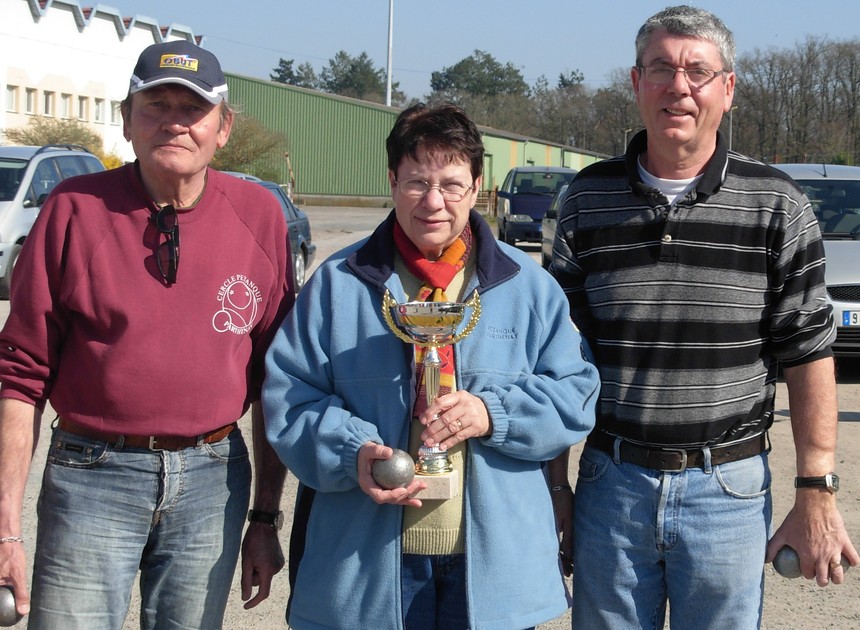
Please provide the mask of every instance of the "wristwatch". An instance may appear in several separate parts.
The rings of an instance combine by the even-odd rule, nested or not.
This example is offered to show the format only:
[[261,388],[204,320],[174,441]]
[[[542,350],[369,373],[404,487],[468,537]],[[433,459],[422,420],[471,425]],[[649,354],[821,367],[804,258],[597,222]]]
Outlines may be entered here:
[[278,532],[282,529],[284,521],[284,516],[282,511],[274,512],[269,512],[252,509],[248,513],[248,522],[257,522],[269,525]]
[[829,473],[823,476],[799,477],[795,477],[795,488],[825,488],[831,493],[836,493],[839,489],[839,477],[833,473]]

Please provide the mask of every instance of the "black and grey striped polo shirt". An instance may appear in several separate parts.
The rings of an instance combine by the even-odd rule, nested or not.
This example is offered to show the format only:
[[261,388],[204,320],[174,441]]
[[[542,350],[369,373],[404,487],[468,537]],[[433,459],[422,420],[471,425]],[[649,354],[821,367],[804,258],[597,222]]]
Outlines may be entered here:
[[627,155],[597,163],[581,171],[570,186],[559,219],[551,270],[569,297],[572,316],[593,348],[602,379],[598,427],[622,436],[652,444],[681,446],[726,443],[764,431],[772,421],[778,363],[794,366],[829,354],[835,328],[824,285],[824,253],[818,225],[807,199],[790,178],[770,167],[726,150],[724,138],[719,134],[716,154],[694,190],[670,205],[662,194],[642,184],[635,162],[646,146],[645,131],[634,137]]

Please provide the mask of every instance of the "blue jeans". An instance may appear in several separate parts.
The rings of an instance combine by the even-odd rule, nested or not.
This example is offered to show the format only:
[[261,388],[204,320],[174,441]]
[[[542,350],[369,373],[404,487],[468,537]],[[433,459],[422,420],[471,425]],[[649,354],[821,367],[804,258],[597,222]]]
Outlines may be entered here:
[[469,628],[469,621],[466,588],[466,569],[465,554],[441,555],[426,555],[404,554],[402,558],[402,571],[401,580],[404,626],[405,630],[465,630]]
[[466,630],[469,626],[466,590],[465,559],[464,554],[442,555],[426,555],[404,554],[402,558],[402,607],[404,619],[404,627],[408,630],[435,630],[439,628],[454,630]]
[[603,452],[586,445],[581,456],[576,491],[572,627],[594,630],[663,630],[668,599],[671,628],[695,628],[699,630],[750,629],[760,627],[764,581],[764,560],[772,519],[771,478],[766,454],[711,467],[708,452],[704,468],[692,468],[679,473],[652,470],[616,460]]
[[249,502],[251,471],[247,448],[239,430],[235,430],[220,442],[176,451],[150,451],[101,442],[54,430],[38,505],[38,537],[34,563],[30,629],[120,629],[127,612],[134,579],[140,569],[141,627],[160,630],[197,628],[211,630],[221,627],[241,543],[242,532]]

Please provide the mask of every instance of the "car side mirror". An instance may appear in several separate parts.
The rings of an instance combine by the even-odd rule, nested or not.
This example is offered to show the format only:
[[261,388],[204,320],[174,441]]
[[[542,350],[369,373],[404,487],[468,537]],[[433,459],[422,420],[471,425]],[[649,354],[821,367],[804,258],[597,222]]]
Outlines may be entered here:
[[509,200],[512,198],[512,194],[510,192],[504,191],[498,191],[498,196]]

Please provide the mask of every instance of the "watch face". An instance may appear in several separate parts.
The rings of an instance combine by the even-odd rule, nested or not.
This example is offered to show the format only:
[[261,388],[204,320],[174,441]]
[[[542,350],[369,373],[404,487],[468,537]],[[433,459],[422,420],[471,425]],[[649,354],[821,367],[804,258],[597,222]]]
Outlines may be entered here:
[[[278,532],[282,529],[284,522],[284,514],[282,511],[278,511],[276,516],[275,521],[273,525]],[[838,479],[837,482],[838,485]]]
[[828,483],[828,489],[830,489],[834,492],[839,490],[839,477],[834,474],[830,474],[826,476]]

